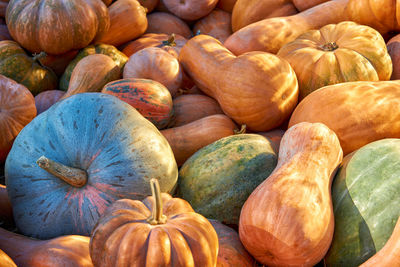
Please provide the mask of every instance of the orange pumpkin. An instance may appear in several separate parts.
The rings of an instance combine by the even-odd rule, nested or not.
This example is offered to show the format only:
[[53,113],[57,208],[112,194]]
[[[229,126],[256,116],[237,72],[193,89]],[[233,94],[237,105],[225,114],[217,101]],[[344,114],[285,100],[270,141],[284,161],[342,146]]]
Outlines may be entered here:
[[148,23],[148,27],[145,33],[161,33],[170,35],[173,34],[177,34],[184,37],[184,38],[188,39],[192,37],[192,33],[188,25],[184,21],[177,17],[169,13],[163,12],[155,12],[147,16]]
[[300,0],[292,0],[293,3],[297,10],[301,11],[300,12],[318,5],[325,2],[330,1],[328,0],[306,0],[308,1]]
[[392,64],[391,59],[387,51],[385,42],[381,35],[377,31],[370,27],[361,25],[349,21],[336,24],[327,25],[318,30],[311,30],[301,35],[292,42],[288,43],[281,48],[277,55],[287,60],[293,68],[298,79],[300,92],[299,99],[303,99],[307,95],[319,88],[328,85],[352,81],[370,81],[389,80],[392,72]]
[[257,132],[256,134],[262,135],[263,136],[269,140],[273,149],[276,153],[278,156],[280,144],[283,134],[284,136],[285,131],[280,129],[276,129],[266,132]]
[[217,4],[218,0],[160,0],[170,12],[181,18],[185,20],[193,21],[205,16],[211,12]]
[[188,41],[181,51],[179,60],[185,70],[203,92],[217,100],[225,114],[240,124],[246,124],[248,128],[254,131],[265,131],[275,128],[284,122],[290,115],[297,103],[298,93],[298,87],[296,75],[287,61],[269,53],[261,52],[252,52],[236,57],[218,41],[210,36],[198,35]]
[[116,201],[104,213],[93,230],[90,243],[90,252],[94,265],[99,267],[140,266],[198,266],[211,267],[216,265],[218,250],[218,237],[214,229],[207,219],[199,214],[195,213],[187,201],[177,198],[172,198],[169,194],[161,193],[156,179],[152,178],[150,182],[153,194],[142,201],[126,199]]
[[400,79],[400,33],[389,40],[387,44],[387,49],[392,61],[393,69],[391,80],[395,80]]
[[334,221],[330,189],[335,170],[340,163],[343,155],[338,138],[332,130],[320,123],[300,123],[288,129],[281,141],[278,164],[272,174],[261,184],[256,188],[247,200],[241,210],[239,225],[239,231],[240,239],[248,251],[260,262],[269,266],[312,266],[316,264],[324,257],[332,241],[334,226]]
[[131,56],[130,57],[124,68],[123,75],[124,78],[137,78],[150,79],[158,82],[164,85],[170,92],[173,97],[177,94],[178,89],[182,83],[182,71],[178,60],[172,55],[160,48],[154,47],[149,47],[141,50]]
[[141,5],[147,9],[147,13],[148,13],[152,12],[157,5],[158,5],[159,1],[160,0],[138,0]]
[[219,0],[217,6],[219,8],[227,12],[232,13],[233,8],[237,1],[238,0]]
[[215,9],[209,14],[205,17],[196,22],[193,28],[193,32],[197,34],[204,34],[209,35],[217,39],[222,43],[232,34],[231,25],[231,14],[227,12],[221,10]]
[[59,77],[61,77],[66,69],[68,65],[75,57],[78,54],[79,50],[73,50],[61,55],[51,55],[47,54],[44,56],[38,59],[41,64],[53,70],[55,74]]

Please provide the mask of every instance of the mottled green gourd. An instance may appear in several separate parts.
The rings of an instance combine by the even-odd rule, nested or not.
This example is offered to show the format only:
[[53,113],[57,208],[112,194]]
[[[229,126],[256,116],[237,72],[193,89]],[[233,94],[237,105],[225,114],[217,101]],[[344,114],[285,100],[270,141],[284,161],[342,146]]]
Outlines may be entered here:
[[358,266],[372,256],[383,247],[391,235],[400,213],[400,139],[383,139],[369,144],[352,153],[345,157],[332,185],[332,197],[335,219],[335,227],[333,240],[330,249],[325,257],[326,266]]
[[98,54],[103,54],[108,56],[112,58],[121,70],[122,71],[125,64],[129,58],[115,47],[111,45],[105,44],[98,44],[96,45],[91,45],[81,50],[74,59],[70,62],[65,71],[60,79],[59,88],[60,90],[67,91],[68,89],[70,79],[73,71],[75,67],[81,59],[89,55]]
[[227,224],[238,224],[240,212],[243,204],[254,189],[270,175],[277,163],[277,156],[272,147],[270,142],[264,137],[254,134],[238,134],[223,138],[201,149],[186,161],[180,170],[179,175],[179,191],[182,197],[190,203],[195,211],[210,219],[216,219]]

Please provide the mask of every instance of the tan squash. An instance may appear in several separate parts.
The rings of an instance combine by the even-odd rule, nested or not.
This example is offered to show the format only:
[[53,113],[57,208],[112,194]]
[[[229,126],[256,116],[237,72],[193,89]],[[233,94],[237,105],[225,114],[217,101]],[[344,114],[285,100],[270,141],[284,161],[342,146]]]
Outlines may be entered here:
[[178,166],[180,166],[192,155],[201,148],[229,135],[233,135],[236,128],[235,123],[225,115],[219,114],[211,115],[179,127],[171,128],[163,130],[161,132],[167,140],[173,151]]
[[196,22],[193,28],[193,32],[196,34],[204,34],[209,35],[217,39],[222,43],[232,34],[231,25],[231,14],[222,10],[214,9],[210,14]]
[[177,17],[172,14],[164,12],[155,12],[147,15],[148,25],[146,33],[161,33],[169,35],[174,34],[180,35],[187,39],[192,38],[192,33],[188,25],[184,21]]
[[219,8],[227,12],[232,13],[233,8],[237,1],[238,0],[219,0],[217,6]]
[[200,119],[212,115],[219,114],[223,114],[223,112],[219,105],[217,101],[205,95],[188,94],[176,97],[173,101],[174,117],[169,127],[176,127],[181,126]]
[[118,0],[109,6],[110,26],[109,30],[103,35],[101,37],[94,40],[95,43],[103,43],[118,46],[136,38],[143,34],[147,28],[147,24],[146,11],[140,4],[137,0]]
[[125,66],[123,72],[123,78],[137,78],[150,79],[158,82],[164,85],[170,92],[173,98],[176,95],[182,83],[182,71],[178,60],[172,55],[160,48],[154,47],[149,47],[141,50],[131,56]]
[[252,52],[236,57],[218,41],[210,36],[198,35],[188,41],[181,51],[179,60],[185,70],[203,92],[217,100],[225,114],[240,124],[246,124],[248,128],[254,131],[266,131],[275,128],[284,122],[290,115],[297,103],[298,93],[297,77],[288,62],[272,54],[263,52]]
[[217,4],[218,0],[160,0],[170,12],[179,17],[185,20],[193,21],[205,16],[211,12]]
[[248,25],[261,20],[269,18],[278,17],[283,17],[292,15],[298,13],[297,8],[293,5],[292,0],[237,0],[232,12],[232,30],[235,32]]
[[392,61],[393,71],[391,76],[391,80],[396,80],[400,79],[400,33],[389,40],[387,44],[387,49]]
[[334,219],[330,189],[335,170],[340,163],[343,155],[338,138],[332,130],[320,123],[300,123],[290,128],[284,135],[281,141],[278,164],[272,174],[261,184],[255,189],[242,207],[239,224],[239,231],[240,239],[246,248],[259,262],[269,266],[314,266],[323,258],[329,248],[333,236],[334,226]]
[[12,222],[13,220],[12,206],[10,200],[9,200],[7,191],[6,186],[0,184],[0,221],[7,222]]
[[68,97],[79,93],[90,92],[100,92],[105,84],[114,80],[119,79],[121,75],[121,71],[117,64],[108,56],[101,54],[94,54],[85,57],[81,60],[77,64],[72,73],[67,92],[63,95],[61,99],[64,99]]
[[302,100],[294,111],[289,122],[289,127],[301,122],[320,122],[325,124],[336,133],[340,141],[344,154],[346,155],[371,142],[385,138],[400,138],[400,112],[398,108],[400,104],[400,81],[389,81],[371,82],[361,81],[359,82],[350,82],[334,85],[324,87],[312,93]]
[[225,41],[224,45],[232,52],[237,55],[252,51],[264,51],[273,53],[277,53],[283,45],[294,40],[303,33],[309,30],[318,29],[328,24],[333,24],[348,20],[345,10],[348,0],[334,0],[316,6],[300,13],[291,16],[283,17],[270,18],[262,20],[247,26],[235,32]]

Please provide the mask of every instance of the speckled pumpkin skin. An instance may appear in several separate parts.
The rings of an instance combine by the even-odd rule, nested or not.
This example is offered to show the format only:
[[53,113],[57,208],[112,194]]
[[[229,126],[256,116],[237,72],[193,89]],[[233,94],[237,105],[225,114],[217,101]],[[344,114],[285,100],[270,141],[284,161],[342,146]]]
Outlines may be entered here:
[[[23,129],[16,139],[5,165],[6,184],[13,208],[14,218],[18,228],[24,235],[45,239],[70,234],[89,235],[94,225],[109,204],[121,198],[142,199],[151,193],[148,184],[151,178],[158,178],[162,192],[172,192],[177,181],[177,168],[173,153],[167,141],[155,127],[128,104],[113,96],[99,93],[82,93],[70,97],[53,105],[50,109],[44,112]],[[65,165],[85,170],[88,176],[88,182],[81,188],[73,187],[39,167],[35,162],[41,155]]]
[[127,79],[123,79],[111,82],[105,85],[101,92],[115,96],[134,107],[135,109],[147,119],[151,121],[158,129],[162,129],[166,127],[171,120],[174,113],[173,110],[173,104],[171,95],[167,88],[160,83],[149,79],[138,79],[131,78]]

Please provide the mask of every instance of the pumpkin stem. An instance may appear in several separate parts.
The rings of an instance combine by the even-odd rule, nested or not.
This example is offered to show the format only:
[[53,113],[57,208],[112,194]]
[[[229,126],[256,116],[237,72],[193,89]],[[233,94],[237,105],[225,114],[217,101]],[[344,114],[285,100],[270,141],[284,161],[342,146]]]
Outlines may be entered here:
[[325,44],[321,46],[320,46],[322,50],[327,51],[333,51],[339,48],[339,46],[334,42],[329,42]]
[[37,54],[33,54],[33,61],[36,62],[37,62],[41,59],[46,57],[47,56],[46,52],[43,51],[38,54],[36,53]]
[[240,130],[235,129],[234,132],[235,135],[239,134],[243,134],[246,133],[246,129],[247,127],[244,123],[243,125],[242,123],[241,128]]
[[64,181],[69,184],[76,187],[81,187],[86,184],[88,179],[86,171],[80,169],[67,166],[49,159],[45,156],[41,156],[36,162],[40,167],[50,173]]
[[152,225],[164,224],[167,220],[167,218],[163,213],[163,207],[160,189],[159,184],[157,179],[151,178],[150,183],[151,189],[154,200],[153,208],[151,216],[146,221]]
[[172,46],[172,47],[176,46],[175,38],[175,34],[173,32],[166,41],[162,41],[162,46]]

